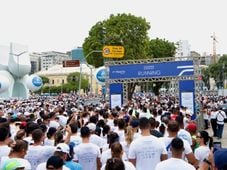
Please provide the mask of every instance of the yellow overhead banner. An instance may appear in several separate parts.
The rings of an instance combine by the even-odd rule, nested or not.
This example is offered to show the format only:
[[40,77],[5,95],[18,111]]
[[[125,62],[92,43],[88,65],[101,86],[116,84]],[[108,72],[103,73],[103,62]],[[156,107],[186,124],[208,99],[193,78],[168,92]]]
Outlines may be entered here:
[[102,55],[103,53],[103,57],[108,58],[120,58],[124,57],[124,47],[122,46],[104,46],[103,48]]

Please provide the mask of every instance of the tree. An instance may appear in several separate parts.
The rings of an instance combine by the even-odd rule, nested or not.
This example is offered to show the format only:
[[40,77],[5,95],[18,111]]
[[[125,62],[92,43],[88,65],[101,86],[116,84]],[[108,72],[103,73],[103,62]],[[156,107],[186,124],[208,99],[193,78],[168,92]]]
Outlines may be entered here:
[[[154,57],[173,57],[175,53],[176,48],[174,44],[169,42],[165,40],[160,39],[150,40],[148,36],[148,31],[150,28],[150,24],[143,18],[139,17],[129,14],[119,14],[117,15],[110,15],[109,19],[102,21],[98,22],[93,26],[89,32],[89,36],[85,40],[83,44],[83,49],[85,55],[94,50],[101,50],[104,45],[119,45],[125,47],[125,56],[121,59],[111,59],[114,60],[131,60],[146,59]],[[99,67],[104,65],[104,59],[99,53],[93,53],[87,57],[87,62],[95,67]],[[135,87],[137,83],[128,83],[128,99],[130,100],[134,91]]]
[[224,87],[224,79],[226,78],[227,68],[227,55],[223,55],[219,60],[218,62],[209,66],[209,70],[210,70],[211,77],[213,77],[216,83],[217,87]]
[[173,42],[169,42],[168,40],[156,38],[157,39],[154,39],[150,40],[149,44],[149,48],[148,55],[149,55],[153,58],[157,58],[170,57],[174,57],[176,49],[175,44]]
[[40,76],[40,77],[42,80],[43,84],[48,84],[49,82],[49,78],[48,78],[44,76]]
[[210,79],[209,81],[210,77],[210,71],[209,67],[207,68],[202,68],[201,72],[202,70],[202,79],[205,85],[209,90],[210,88]]
[[[64,88],[68,89],[66,91],[70,90],[71,91],[77,91],[79,89],[79,85],[80,73],[78,72],[74,72],[76,73],[70,73],[67,77],[67,82],[68,82],[66,86]],[[89,87],[89,83],[87,79],[86,79],[84,75],[82,75],[81,84],[81,89],[87,90]]]
[[[89,32],[89,36],[85,40],[83,46],[84,54],[87,55],[90,51],[97,50],[101,50],[104,45],[117,45],[124,46],[125,50],[125,55],[121,60],[136,59],[142,59],[147,58],[147,54],[149,42],[148,31],[150,27],[149,23],[145,19],[129,14],[120,14],[116,15],[111,15],[109,19],[99,22],[94,25]],[[101,54],[93,53],[87,57],[87,62],[95,67],[99,67],[104,65],[104,59]]]
[[[161,58],[170,57],[174,57],[176,49],[175,44],[173,42],[169,42],[168,40],[156,38],[157,39],[154,39],[150,40],[149,44],[149,48],[148,55],[152,57],[153,58]],[[163,83],[164,82],[155,82],[155,85],[152,85],[153,89],[153,91],[157,96],[159,93],[159,89],[162,87]]]

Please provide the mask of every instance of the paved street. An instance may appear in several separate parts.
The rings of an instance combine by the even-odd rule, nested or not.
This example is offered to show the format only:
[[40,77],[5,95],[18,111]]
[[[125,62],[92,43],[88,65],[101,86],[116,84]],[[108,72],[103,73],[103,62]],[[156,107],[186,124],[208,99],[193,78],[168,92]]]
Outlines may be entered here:
[[[223,134],[223,136],[221,140],[222,144],[223,149],[224,148],[227,148],[227,123],[225,123]],[[208,131],[210,136],[214,135],[212,133],[212,131],[211,126]],[[221,141],[216,139],[218,138],[215,137],[212,139],[215,141]]]

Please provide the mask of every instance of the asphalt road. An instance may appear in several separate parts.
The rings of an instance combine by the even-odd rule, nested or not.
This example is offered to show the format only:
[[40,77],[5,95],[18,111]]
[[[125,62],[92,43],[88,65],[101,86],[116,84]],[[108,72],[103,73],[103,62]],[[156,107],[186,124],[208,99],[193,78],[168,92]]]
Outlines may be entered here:
[[[213,137],[214,142],[217,141],[221,141],[222,145],[222,148],[227,148],[227,123],[225,123],[223,133],[222,139],[220,140],[219,140],[215,137]],[[210,136],[212,136],[213,135],[211,126],[208,130]]]

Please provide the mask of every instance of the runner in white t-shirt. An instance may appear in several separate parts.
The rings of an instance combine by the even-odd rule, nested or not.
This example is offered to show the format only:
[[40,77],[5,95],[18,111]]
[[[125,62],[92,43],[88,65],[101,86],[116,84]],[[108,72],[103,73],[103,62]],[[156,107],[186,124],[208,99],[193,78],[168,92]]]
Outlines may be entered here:
[[184,144],[182,139],[178,138],[174,138],[171,142],[171,146],[170,149],[172,153],[172,158],[170,158],[164,161],[158,163],[155,169],[156,170],[178,170],[176,169],[185,170],[195,170],[195,167],[194,167],[190,164],[183,160],[182,159],[182,155],[184,148]]
[[129,150],[129,161],[133,163],[136,167],[137,170],[154,170],[157,163],[158,163],[163,160],[167,159],[167,154],[166,150],[162,141],[156,137],[152,135],[150,135],[150,123],[148,119],[144,117],[140,118],[139,125],[139,126],[141,130],[141,135],[143,135],[131,143]]
[[[60,161],[65,162],[67,158],[67,156],[69,153],[70,149],[68,145],[64,143],[60,143],[55,147],[55,151],[53,155],[53,156],[51,156],[52,158],[54,155],[57,160],[56,156],[57,157],[59,157],[59,160],[57,161],[62,162]],[[48,164],[51,162],[48,162],[50,159],[50,156],[49,158],[47,161],[46,163],[46,161],[42,163],[37,166],[36,170],[42,170],[47,168],[45,167],[50,165]],[[63,166],[63,170],[70,170],[65,166]],[[54,162],[56,163],[52,162],[56,165],[58,163]]]
[[12,144],[11,149],[11,150],[8,156],[5,156],[1,158],[0,169],[4,169],[4,166],[6,166],[7,162],[11,161],[12,160],[13,160],[18,163],[21,164],[19,165],[25,167],[25,170],[31,170],[31,164],[27,161],[29,160],[24,159],[24,157],[26,154],[28,147],[28,143],[22,140],[17,140]]
[[209,136],[208,132],[204,131],[200,131],[199,133],[198,131],[196,138],[197,138],[197,142],[198,142],[200,146],[199,147],[195,149],[195,157],[199,162],[200,166],[203,163],[204,159],[207,159],[210,153],[210,148],[211,148],[213,144],[212,140],[213,141],[211,137]]
[[1,127],[0,130],[0,158],[4,156],[8,156],[9,153],[11,149],[12,148],[8,147],[8,142],[9,144],[10,139],[9,135],[10,133],[9,129],[4,127]]
[[[167,130],[169,135],[168,137],[163,137],[162,139],[165,145],[165,147],[168,153],[168,157],[171,157],[170,146],[171,146],[171,142],[173,138],[178,137],[179,126],[177,122],[173,120],[171,120],[168,122],[168,126]],[[185,149],[183,153],[189,162],[193,164],[196,167],[198,165],[198,161],[196,160],[191,148],[188,142],[188,141],[185,140],[180,137],[183,141],[184,147]]]
[[74,160],[80,163],[82,167],[83,170],[95,170],[99,169],[101,164],[100,161],[100,156],[101,156],[100,152],[100,148],[96,145],[89,142],[90,132],[90,131],[88,127],[82,127],[80,132],[81,134],[82,139],[82,143],[75,147],[74,150]]
[[123,162],[125,169],[126,170],[135,170],[135,169],[134,165],[130,162],[129,161],[125,161],[123,157],[123,149],[120,143],[118,142],[116,142],[111,145],[111,149],[110,154],[111,154],[109,160],[108,158],[105,164],[104,163],[101,169],[103,170],[107,167],[105,166],[109,166],[109,163],[112,163],[110,159],[112,159],[114,161],[116,159],[120,159],[122,160],[123,158]]
[[55,148],[54,146],[42,146],[42,143],[45,136],[41,129],[37,129],[32,132],[32,138],[34,142],[34,144],[33,145],[29,145],[29,147],[26,155],[25,158],[26,159],[30,162],[32,169],[33,170],[34,168],[35,170],[38,165],[39,164],[46,161],[51,155],[53,155]]
[[70,137],[70,142],[73,142],[75,145],[75,147],[81,143],[82,143],[82,139],[78,133],[77,134],[78,128],[77,123],[72,123],[70,124],[69,125],[70,129],[71,127],[71,133],[72,133]]

